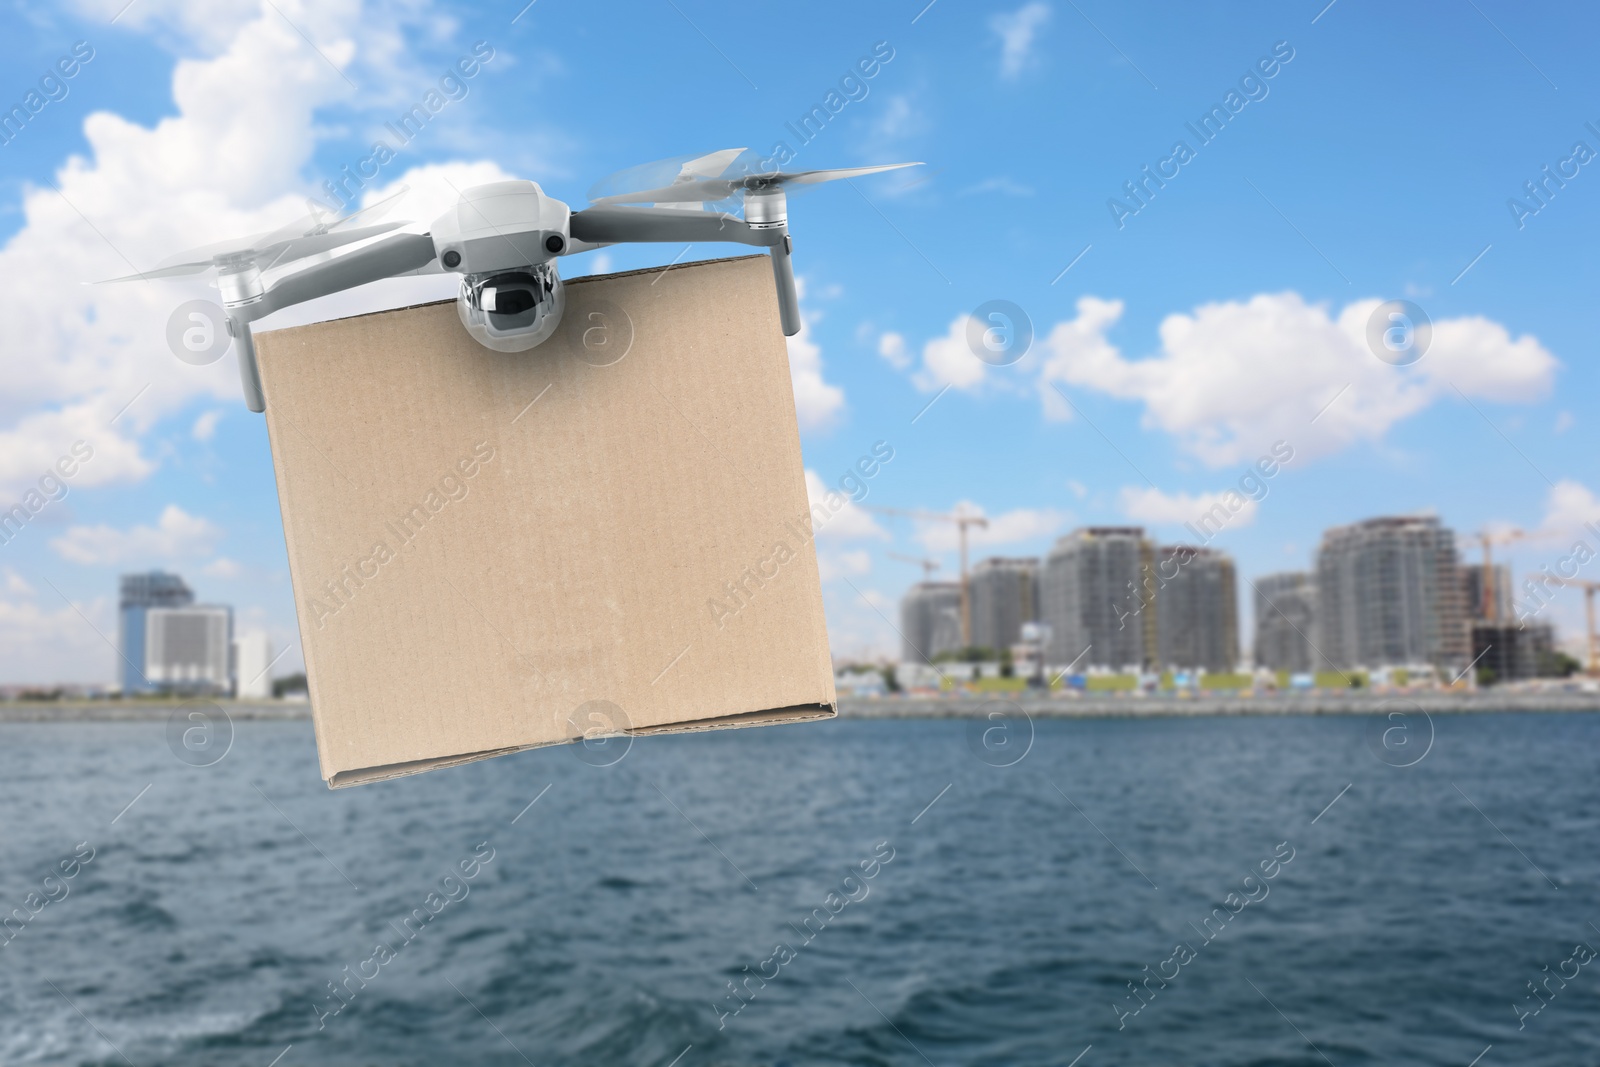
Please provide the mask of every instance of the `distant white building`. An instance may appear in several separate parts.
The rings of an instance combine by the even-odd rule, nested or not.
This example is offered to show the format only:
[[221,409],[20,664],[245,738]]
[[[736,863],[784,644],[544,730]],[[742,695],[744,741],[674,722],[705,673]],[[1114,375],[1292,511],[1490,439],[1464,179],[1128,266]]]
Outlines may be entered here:
[[145,677],[154,687],[176,691],[226,693],[231,691],[232,611],[224,606],[189,605],[176,607],[152,607],[145,612]]
[[243,700],[269,699],[272,695],[272,681],[269,671],[272,660],[272,646],[267,634],[259,629],[238,635],[234,642],[234,673],[236,681],[236,698]]

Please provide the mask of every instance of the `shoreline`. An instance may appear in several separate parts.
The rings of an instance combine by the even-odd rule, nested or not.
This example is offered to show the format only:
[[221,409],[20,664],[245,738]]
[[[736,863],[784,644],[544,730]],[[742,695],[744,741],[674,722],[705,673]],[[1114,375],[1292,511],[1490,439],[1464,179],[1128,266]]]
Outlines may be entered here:
[[309,702],[277,701],[199,700],[83,701],[17,701],[0,704],[0,725],[11,723],[89,722],[138,722],[163,721],[182,708],[220,709],[232,720],[309,721],[312,715]]
[[1481,713],[1600,712],[1600,691],[1480,691],[1450,692],[1426,691],[1285,693],[1245,697],[1216,694],[1181,697],[1171,695],[1048,697],[1024,693],[986,697],[912,697],[839,700],[840,718],[981,718],[996,710],[1020,711],[1033,718],[1145,718],[1195,716],[1371,715],[1393,711],[1420,711],[1431,714]]
[[[1294,715],[1361,715],[1403,710],[1445,714],[1470,713],[1600,712],[1600,691],[1563,690],[1438,692],[1370,692],[1285,693],[1245,697],[1207,694],[1186,697],[1109,695],[1071,697],[1031,695],[1027,692],[989,696],[853,698],[839,699],[839,719],[981,719],[994,710],[1020,711],[1033,718],[1151,718],[1189,716]],[[312,708],[308,702],[252,701],[149,701],[8,702],[0,705],[0,724],[68,722],[79,723],[164,721],[180,709],[196,704],[217,709],[237,721],[310,721]]]

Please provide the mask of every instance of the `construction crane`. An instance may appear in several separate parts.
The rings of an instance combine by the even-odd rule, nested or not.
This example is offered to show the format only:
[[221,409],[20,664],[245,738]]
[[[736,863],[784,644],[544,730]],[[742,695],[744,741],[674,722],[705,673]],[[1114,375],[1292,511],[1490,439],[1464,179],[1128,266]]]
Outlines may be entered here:
[[1587,672],[1592,676],[1600,676],[1600,635],[1596,632],[1595,594],[1600,588],[1600,581],[1594,581],[1562,578],[1558,576],[1547,576],[1543,580],[1557,585],[1583,589],[1585,594],[1587,625],[1588,655]]
[[941,567],[940,561],[891,551],[886,554],[891,558],[905,562],[919,564],[924,570],[924,582],[932,580],[933,572]]
[[939,513],[920,510],[868,505],[859,505],[865,509],[878,514],[907,517],[920,520],[949,522],[956,525],[959,533],[960,553],[960,599],[962,642],[964,648],[971,647],[970,601],[968,571],[968,526],[988,528],[988,520],[983,516],[964,512],[948,513]]
[[[1490,620],[1498,620],[1494,573],[1492,563],[1492,545],[1497,544],[1508,544],[1527,536],[1521,529],[1509,528],[1497,531],[1481,530],[1475,535],[1482,547],[1483,555],[1483,568],[1481,585],[1482,593],[1482,609],[1483,617]],[[1508,571],[1508,587],[1510,584],[1510,576]]]

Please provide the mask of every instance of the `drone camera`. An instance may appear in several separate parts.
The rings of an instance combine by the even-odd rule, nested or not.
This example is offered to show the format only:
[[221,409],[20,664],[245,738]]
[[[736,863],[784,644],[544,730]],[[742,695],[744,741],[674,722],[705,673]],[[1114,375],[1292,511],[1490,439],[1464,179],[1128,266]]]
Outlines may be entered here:
[[510,270],[463,275],[457,302],[458,315],[469,333],[480,343],[494,351],[521,352],[535,347],[551,336],[559,326],[564,308],[564,288],[553,263],[545,262]]

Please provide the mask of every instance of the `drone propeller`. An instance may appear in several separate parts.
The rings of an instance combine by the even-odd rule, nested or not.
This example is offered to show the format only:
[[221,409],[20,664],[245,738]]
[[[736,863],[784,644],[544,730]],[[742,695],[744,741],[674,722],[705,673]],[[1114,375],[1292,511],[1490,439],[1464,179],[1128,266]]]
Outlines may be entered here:
[[[597,205],[640,204],[672,205],[681,203],[714,202],[725,200],[742,191],[752,193],[775,192],[787,185],[806,185],[915,166],[921,163],[899,163],[877,166],[792,172],[774,171],[698,178],[683,176],[672,182],[640,191],[602,196],[591,200]],[[708,160],[726,153],[717,153],[698,158]]]
[[638,190],[674,185],[722,176],[742,156],[750,151],[745,148],[731,148],[700,155],[674,157],[632,167],[612,174],[592,185],[587,194],[590,203],[609,203],[611,197],[631,194]]
[[[279,229],[252,236],[200,246],[167,258],[150,271],[106,280],[102,283],[149,280],[197,274],[212,268],[240,271],[251,266],[264,271],[409,225],[405,220],[371,224],[373,220],[387,213],[408,190],[402,189],[394,195],[367,207],[343,216],[309,214]],[[353,225],[364,221],[369,225]]]

